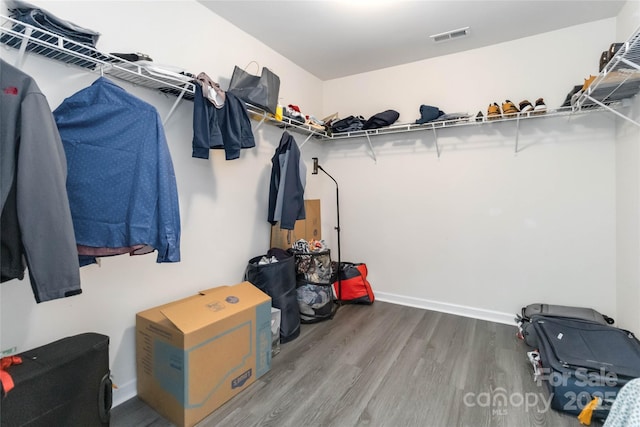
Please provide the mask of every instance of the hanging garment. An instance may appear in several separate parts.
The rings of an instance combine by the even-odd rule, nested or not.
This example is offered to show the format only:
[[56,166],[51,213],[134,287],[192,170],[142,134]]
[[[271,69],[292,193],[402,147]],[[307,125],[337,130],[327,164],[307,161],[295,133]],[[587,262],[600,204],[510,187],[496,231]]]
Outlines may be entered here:
[[244,102],[231,93],[226,91],[222,106],[209,100],[210,92],[203,94],[202,81],[196,81],[194,99],[193,124],[192,157],[196,158],[209,159],[209,149],[224,149],[226,161],[240,158],[240,150],[255,147],[255,142],[251,125]]
[[294,230],[295,220],[305,219],[304,192],[306,181],[306,166],[301,158],[299,148],[296,141],[286,130],[282,136],[279,144],[272,158],[272,169],[270,183],[268,221],[273,225],[280,221],[280,229]]
[[202,72],[198,74],[196,80],[200,83],[203,92],[203,96],[213,103],[215,107],[219,109],[223,107],[226,98],[226,94],[220,87],[218,83],[213,81],[206,73]]
[[68,164],[67,188],[77,243],[82,266],[96,261],[95,257],[128,253],[136,255],[158,250],[157,262],[180,262],[180,221],[177,188],[173,165],[160,117],[154,107],[130,94],[106,78],[100,77],[90,86],[67,98],[53,113],[60,132]]
[[66,159],[58,131],[47,100],[31,77],[0,59],[0,87],[2,91],[0,107],[0,178],[2,209],[0,233],[2,247],[0,252],[1,282],[16,278],[23,279],[25,270],[24,259],[28,268],[31,285],[37,303],[81,293],[79,268],[72,221],[65,182],[67,175]]

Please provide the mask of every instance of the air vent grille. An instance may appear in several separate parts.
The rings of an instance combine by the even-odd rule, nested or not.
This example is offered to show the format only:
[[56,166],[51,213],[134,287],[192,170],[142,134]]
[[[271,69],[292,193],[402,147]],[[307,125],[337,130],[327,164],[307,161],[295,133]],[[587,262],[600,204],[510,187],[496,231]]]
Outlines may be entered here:
[[429,36],[433,39],[433,41],[437,43],[455,39],[468,36],[469,34],[469,27],[466,27],[458,29],[449,31]]

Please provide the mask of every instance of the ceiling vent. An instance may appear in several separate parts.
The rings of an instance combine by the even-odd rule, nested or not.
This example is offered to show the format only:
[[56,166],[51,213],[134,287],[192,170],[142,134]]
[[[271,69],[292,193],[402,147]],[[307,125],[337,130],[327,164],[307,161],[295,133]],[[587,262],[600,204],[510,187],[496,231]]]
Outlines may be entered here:
[[437,34],[429,36],[433,41],[437,43],[455,39],[465,37],[469,34],[469,27],[462,28]]

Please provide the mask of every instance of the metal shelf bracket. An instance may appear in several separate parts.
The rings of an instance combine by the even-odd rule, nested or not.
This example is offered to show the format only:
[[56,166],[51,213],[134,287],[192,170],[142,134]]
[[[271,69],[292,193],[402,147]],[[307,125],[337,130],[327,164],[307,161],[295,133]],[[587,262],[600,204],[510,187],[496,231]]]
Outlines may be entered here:
[[377,164],[377,160],[370,138],[369,134],[367,131],[366,136],[368,142],[369,148],[375,163]]
[[621,113],[617,111],[609,106],[590,96],[585,94],[584,97],[589,100],[593,102],[621,118],[630,122],[639,127],[640,127],[640,123]]
[[174,102],[170,110],[165,117],[162,122],[162,125],[165,126],[168,121],[173,114],[179,103],[180,103],[184,96],[187,90],[186,86],[178,96]]
[[25,30],[24,37],[21,41],[17,59],[15,64],[16,68],[21,68],[24,64],[26,50],[28,42],[31,37],[32,32],[32,28],[28,27]]
[[516,127],[515,146],[515,150],[514,154],[517,154],[518,152],[519,133],[519,131],[520,117],[518,116],[516,120]]
[[312,134],[309,134],[306,138],[299,146],[299,148],[302,148],[309,140],[312,136]]

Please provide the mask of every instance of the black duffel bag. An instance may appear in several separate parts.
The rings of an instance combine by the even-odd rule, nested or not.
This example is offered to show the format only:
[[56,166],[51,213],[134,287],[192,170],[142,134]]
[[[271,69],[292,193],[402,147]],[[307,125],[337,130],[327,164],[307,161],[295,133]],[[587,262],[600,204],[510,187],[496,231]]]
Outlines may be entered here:
[[[244,280],[248,281],[267,294],[272,298],[272,306],[281,310],[280,342],[285,343],[297,338],[300,332],[300,319],[296,287],[296,266],[294,256],[282,249],[272,248],[266,254],[252,258],[248,263],[245,273]],[[264,257],[268,259],[275,257],[278,262],[260,264],[260,260]]]

